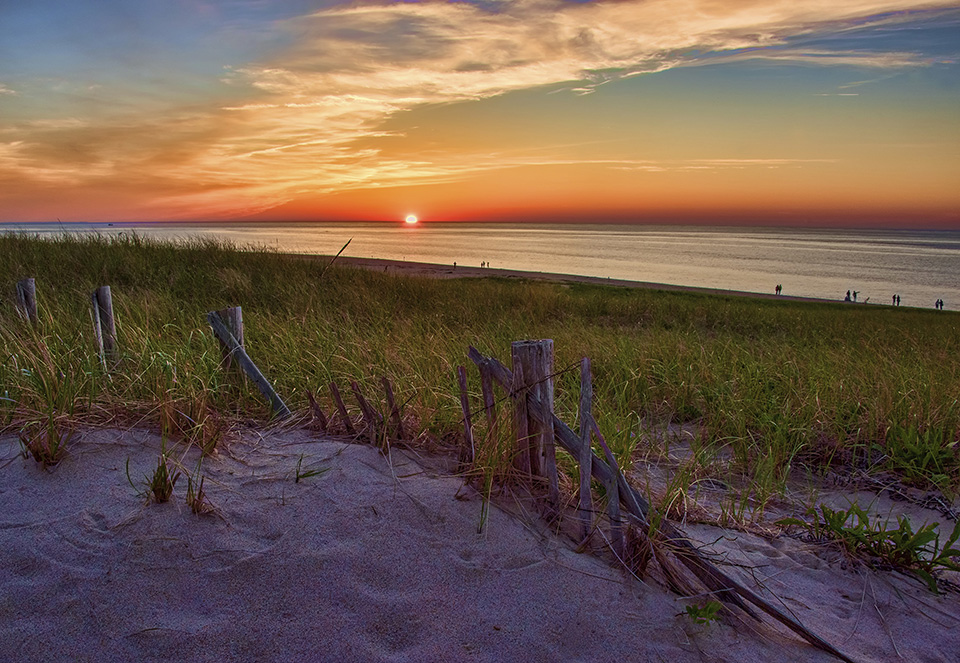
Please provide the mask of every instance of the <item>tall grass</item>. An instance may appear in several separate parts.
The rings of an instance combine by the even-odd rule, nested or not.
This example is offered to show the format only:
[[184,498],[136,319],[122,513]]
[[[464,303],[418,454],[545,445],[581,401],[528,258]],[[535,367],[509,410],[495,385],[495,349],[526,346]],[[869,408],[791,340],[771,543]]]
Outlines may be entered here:
[[[792,302],[597,286],[522,282],[497,278],[453,280],[401,277],[337,266],[324,272],[326,261],[287,256],[264,250],[238,250],[216,241],[153,242],[132,235],[118,238],[64,236],[50,242],[23,235],[0,236],[0,280],[10,292],[0,311],[0,396],[0,422],[14,423],[58,405],[63,395],[43,394],[24,368],[46,352],[70,385],[72,414],[101,419],[120,416],[179,429],[183,436],[212,412],[267,419],[270,410],[250,385],[219,370],[220,352],[203,316],[208,310],[243,305],[248,351],[291,407],[303,407],[304,389],[317,389],[332,380],[358,379],[370,393],[378,393],[380,375],[393,377],[398,398],[425,429],[439,436],[459,430],[460,412],[451,376],[471,343],[486,353],[506,359],[511,341],[526,338],[554,338],[557,368],[575,367],[581,356],[592,357],[597,417],[619,459],[627,465],[637,443],[652,444],[651,433],[666,422],[697,424],[701,432],[696,444],[714,451],[723,449],[760,499],[779,489],[790,470],[853,466],[898,472],[902,479],[955,491],[960,473],[957,445],[960,426],[960,318],[952,313],[873,306]],[[113,287],[121,357],[115,370],[104,374],[95,361],[89,311],[89,292],[106,283]],[[36,332],[29,331],[13,309],[13,284],[25,276],[36,276],[41,320]],[[571,424],[576,417],[578,376],[573,369],[557,377],[557,409]]]

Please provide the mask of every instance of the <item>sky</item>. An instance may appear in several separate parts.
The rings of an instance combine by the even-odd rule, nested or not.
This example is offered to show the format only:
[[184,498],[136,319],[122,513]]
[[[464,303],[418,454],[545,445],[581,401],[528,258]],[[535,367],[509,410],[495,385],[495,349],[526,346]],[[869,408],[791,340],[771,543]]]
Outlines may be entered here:
[[448,2],[339,2],[299,0],[0,0],[0,222],[56,221],[399,220],[412,213],[427,221],[618,221],[960,228],[960,0],[503,0]]

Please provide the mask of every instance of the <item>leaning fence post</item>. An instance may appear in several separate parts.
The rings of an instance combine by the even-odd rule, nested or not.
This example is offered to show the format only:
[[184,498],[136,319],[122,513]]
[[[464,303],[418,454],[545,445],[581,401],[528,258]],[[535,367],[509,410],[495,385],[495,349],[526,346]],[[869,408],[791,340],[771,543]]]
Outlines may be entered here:
[[553,370],[554,366],[553,340],[549,339],[531,341],[517,341],[512,343],[512,356],[516,379],[517,369],[521,367],[522,382],[517,386],[528,390],[540,407],[539,417],[525,411],[529,406],[524,397],[522,406],[526,414],[528,434],[526,444],[519,439],[520,451],[528,453],[530,473],[535,476],[544,476],[548,479],[549,491],[548,496],[551,502],[556,503],[559,499],[559,489],[555,455],[555,446],[553,420],[554,396]]
[[115,360],[117,351],[116,336],[116,327],[110,286],[101,286],[94,291],[91,296],[95,336],[102,364],[105,368],[107,360]]
[[292,414],[270,383],[250,358],[234,336],[221,319],[217,311],[212,311],[207,314],[208,322],[219,340],[230,349],[232,355],[242,369],[258,387],[261,392],[270,402],[275,415],[279,417],[287,417]]
[[38,316],[36,295],[35,278],[26,278],[19,281],[16,286],[18,305],[18,311],[23,318],[35,326],[38,322]]

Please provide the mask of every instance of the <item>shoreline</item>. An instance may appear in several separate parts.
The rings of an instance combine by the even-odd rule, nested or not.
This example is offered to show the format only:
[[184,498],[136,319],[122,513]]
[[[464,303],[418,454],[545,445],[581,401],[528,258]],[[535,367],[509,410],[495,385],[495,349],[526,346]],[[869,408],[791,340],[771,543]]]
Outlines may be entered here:
[[[629,280],[580,275],[495,268],[406,261],[389,259],[340,256],[334,261],[338,264],[401,275],[444,279],[465,278],[496,278],[519,279],[557,283],[573,283],[690,293],[694,294],[727,296],[814,303],[849,303],[842,300],[723,289]],[[312,254],[286,254],[314,259],[333,259],[335,256]]]

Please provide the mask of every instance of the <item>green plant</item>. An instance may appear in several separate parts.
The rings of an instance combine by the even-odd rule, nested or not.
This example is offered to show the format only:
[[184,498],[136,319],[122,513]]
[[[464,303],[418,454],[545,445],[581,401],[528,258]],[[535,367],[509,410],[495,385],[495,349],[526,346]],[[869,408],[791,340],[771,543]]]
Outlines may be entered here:
[[152,495],[156,502],[161,503],[168,501],[172,495],[175,485],[181,474],[179,470],[173,471],[169,467],[167,455],[162,452],[158,459],[157,467],[152,476],[146,478],[147,489],[146,493],[148,497]]
[[329,471],[330,467],[324,467],[302,470],[302,464],[304,457],[302,453],[298,460],[295,470],[295,483],[299,483],[299,480],[321,475]]
[[56,416],[50,416],[44,420],[31,422],[24,425],[19,432],[19,439],[24,456],[31,456],[45,468],[59,463],[63,456],[69,443],[76,434],[72,427],[61,418]]
[[685,606],[686,613],[696,624],[709,624],[719,620],[719,613],[722,608],[722,604],[714,600],[709,600],[700,604],[690,604]]
[[213,508],[207,500],[203,489],[205,477],[202,475],[196,489],[194,487],[194,478],[188,475],[188,485],[186,499],[186,503],[194,514],[200,515],[211,512]]
[[882,564],[914,574],[926,583],[929,589],[934,592],[938,591],[936,572],[941,569],[960,571],[960,548],[954,547],[960,537],[960,521],[955,525],[952,532],[942,545],[937,530],[939,523],[925,524],[915,531],[906,516],[899,516],[896,529],[878,517],[872,524],[869,515],[855,503],[847,510],[834,510],[821,503],[819,509],[811,508],[806,513],[808,520],[788,518],[777,521],[780,526],[798,526],[806,530],[814,541],[837,541],[850,554],[872,564]]

